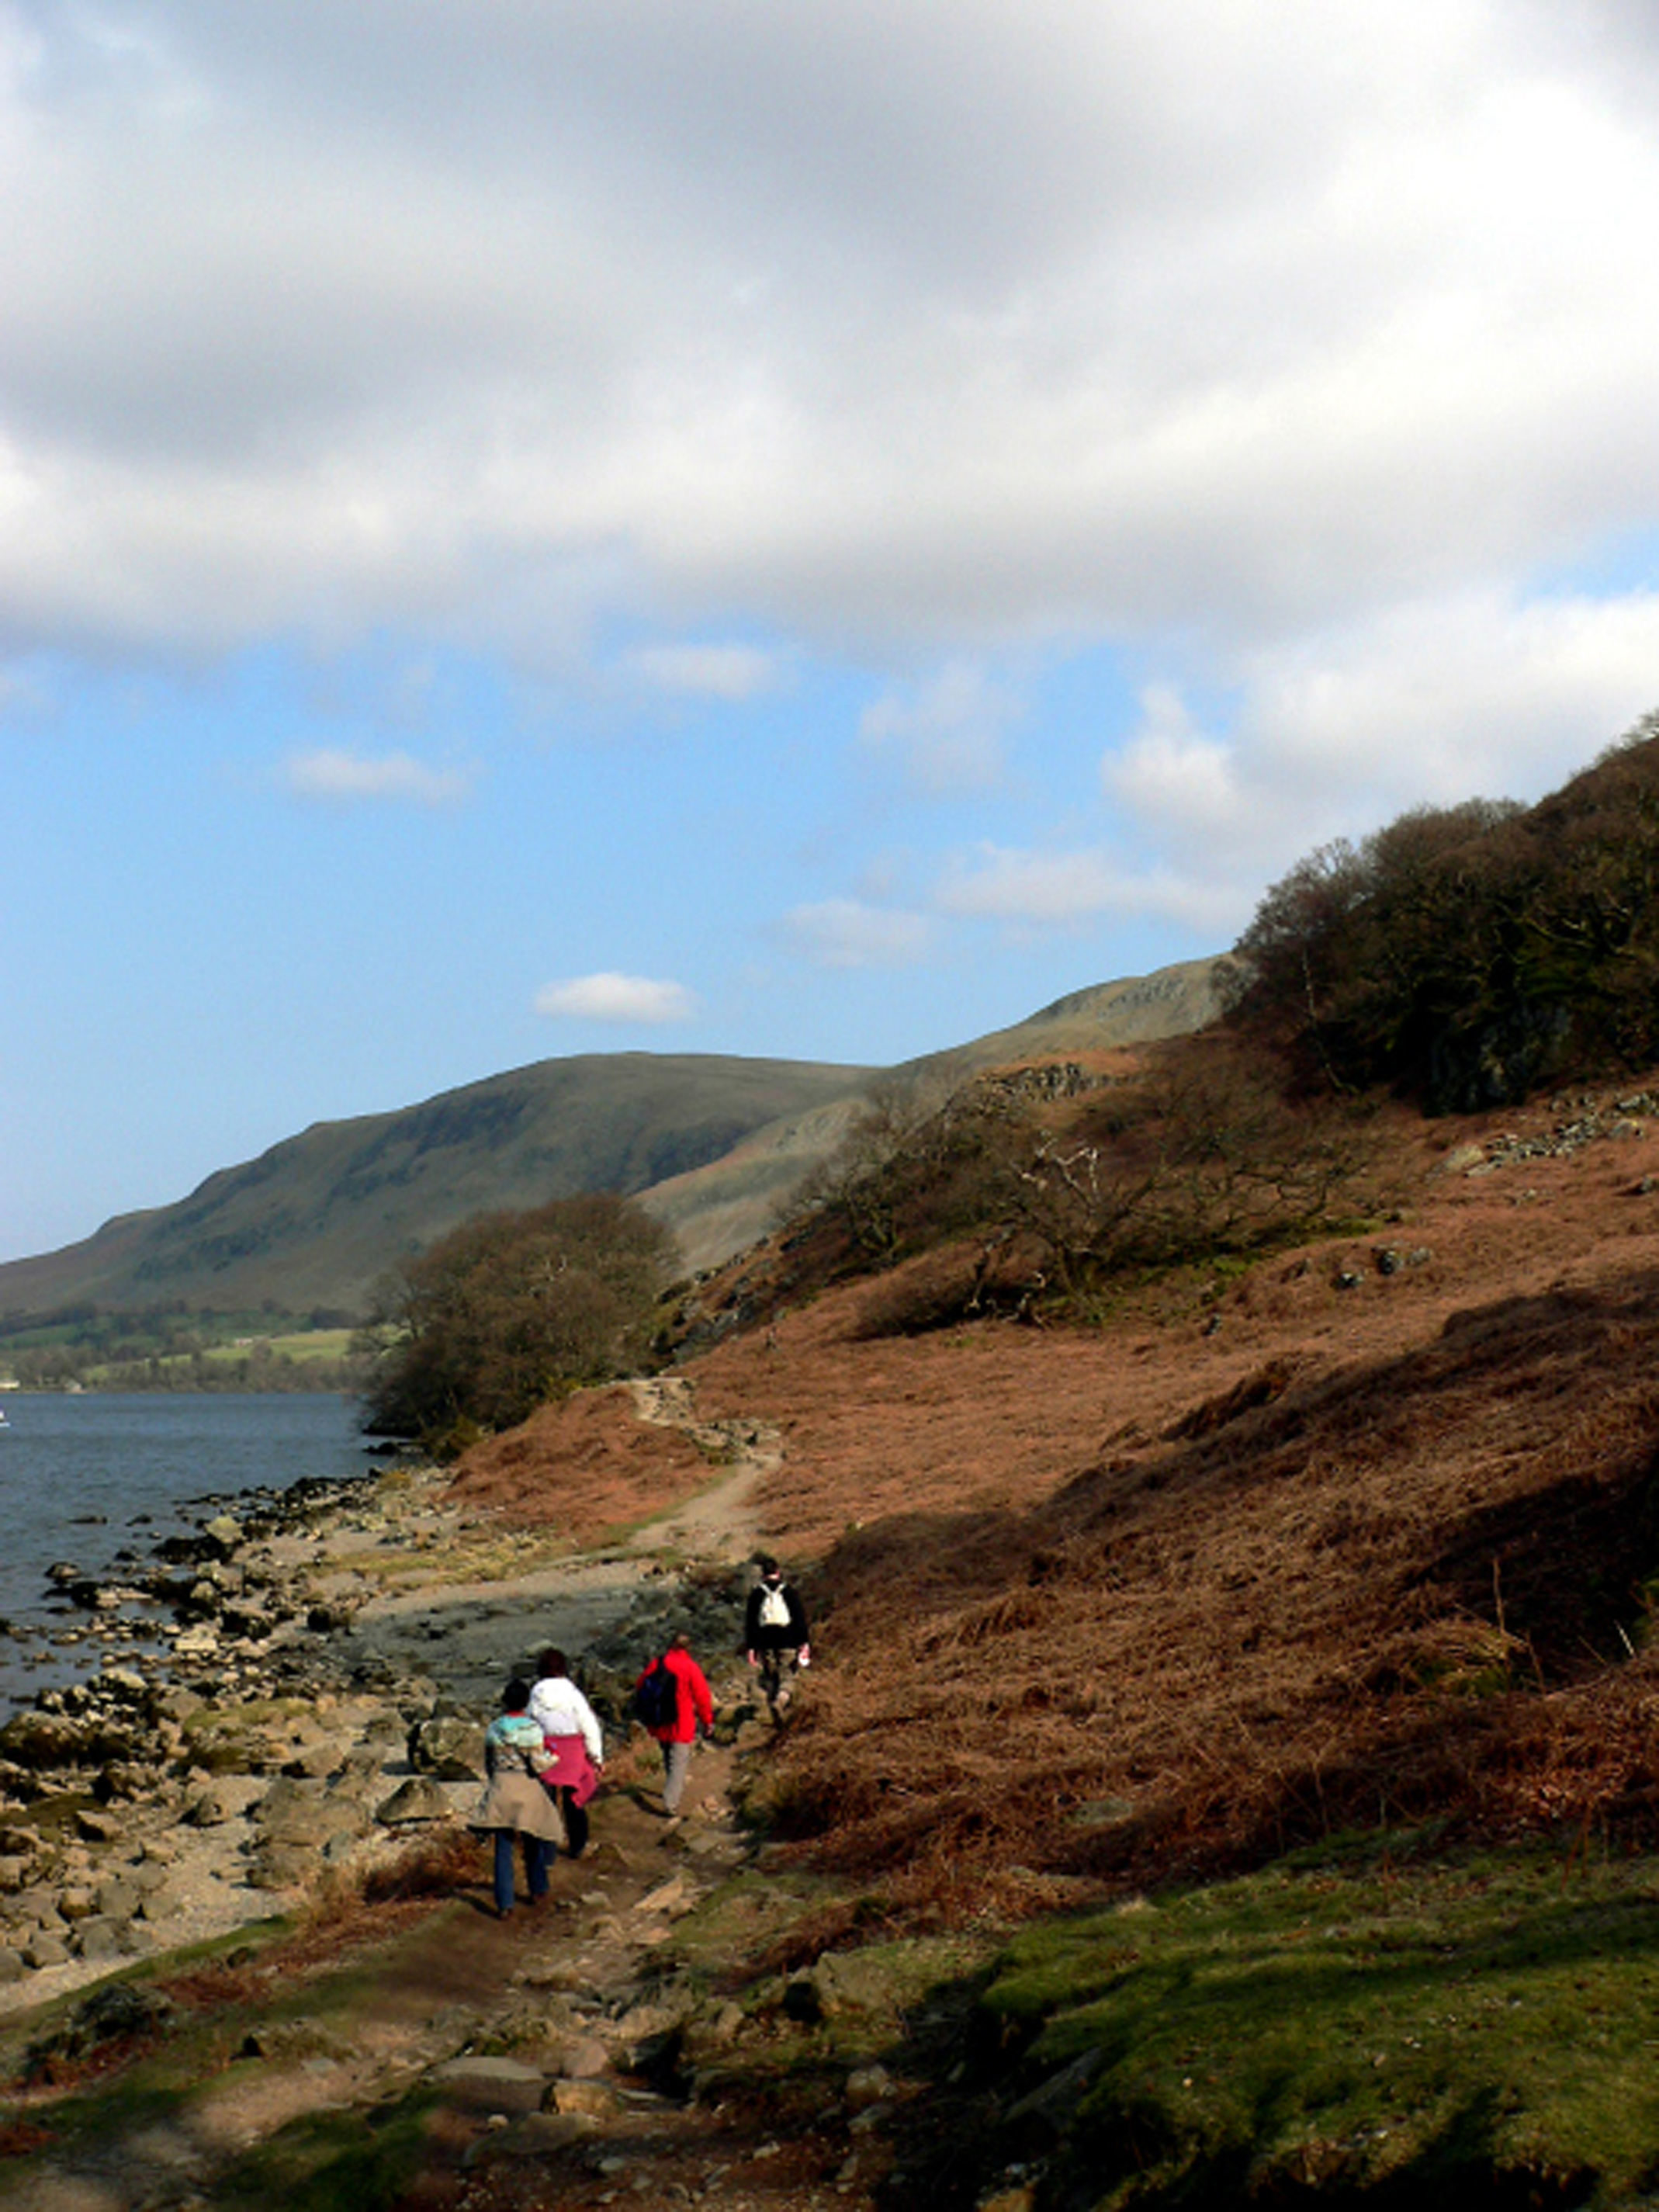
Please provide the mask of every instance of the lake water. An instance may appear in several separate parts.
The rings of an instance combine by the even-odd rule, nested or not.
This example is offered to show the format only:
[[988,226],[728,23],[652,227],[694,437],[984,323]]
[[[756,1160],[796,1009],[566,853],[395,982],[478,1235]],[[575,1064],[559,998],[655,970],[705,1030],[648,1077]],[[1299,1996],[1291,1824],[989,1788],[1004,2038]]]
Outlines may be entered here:
[[301,1394],[8,1394],[0,1396],[6,1423],[0,1430],[0,1615],[20,1626],[49,1626],[52,1637],[81,1632],[86,1640],[77,1644],[0,1636],[0,1717],[47,1684],[60,1684],[97,1669],[100,1648],[95,1627],[85,1613],[68,1613],[52,1596],[45,1575],[54,1561],[70,1560],[91,1577],[118,1576],[123,1547],[146,1558],[156,1541],[191,1524],[204,1499],[258,1488],[283,1489],[305,1476],[336,1480],[370,1472],[355,1402],[335,1395]]

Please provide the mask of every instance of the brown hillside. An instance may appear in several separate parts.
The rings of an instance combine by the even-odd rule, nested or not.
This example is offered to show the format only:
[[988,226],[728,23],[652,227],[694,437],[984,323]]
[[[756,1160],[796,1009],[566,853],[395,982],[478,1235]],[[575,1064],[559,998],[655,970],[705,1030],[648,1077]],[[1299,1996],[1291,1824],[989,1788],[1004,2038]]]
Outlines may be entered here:
[[614,1385],[543,1407],[521,1425],[471,1447],[459,1464],[452,1489],[459,1503],[494,1510],[510,1526],[556,1526],[577,1545],[593,1544],[610,1532],[647,1518],[701,1488],[709,1479],[709,1463],[684,1432],[636,1419],[626,1386]]
[[[1390,1167],[1408,1202],[1377,1234],[1277,1255],[1224,1290],[1188,1282],[1091,1331],[987,1323],[914,1340],[866,1340],[860,1322],[881,1283],[839,1287],[691,1364],[702,1414],[775,1421],[787,1448],[761,1507],[773,1540],[800,1568],[821,1620],[817,1659],[772,1770],[787,1830],[839,1864],[885,1875],[910,1900],[1041,1902],[1064,1876],[1116,1883],[1236,1863],[1329,1829],[1434,1815],[1489,1832],[1555,1821],[1645,1827],[1659,1803],[1659,1667],[1642,1647],[1649,1577],[1658,1577],[1659,1115],[1620,1115],[1610,1093],[1594,1113],[1546,1104],[1473,1121],[1389,1123]],[[1480,1143],[1490,1154],[1471,1175],[1452,1148]]]

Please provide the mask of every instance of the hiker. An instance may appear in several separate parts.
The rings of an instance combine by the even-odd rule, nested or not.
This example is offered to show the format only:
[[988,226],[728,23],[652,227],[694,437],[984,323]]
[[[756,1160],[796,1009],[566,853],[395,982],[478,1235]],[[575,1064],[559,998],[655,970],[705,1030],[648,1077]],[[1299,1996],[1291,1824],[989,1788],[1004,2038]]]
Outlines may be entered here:
[[589,1818],[586,1808],[598,1788],[604,1765],[603,1739],[599,1723],[586,1697],[570,1678],[565,1653],[551,1647],[541,1654],[538,1677],[531,1693],[529,1711],[546,1738],[549,1761],[542,1780],[556,1796],[568,1834],[568,1855],[580,1859],[589,1838]]
[[712,1693],[703,1672],[690,1653],[687,1637],[677,1634],[663,1656],[643,1670],[635,1685],[636,1711],[647,1680],[659,1668],[673,1678],[676,1693],[671,1715],[659,1721],[646,1720],[645,1723],[661,1747],[664,1769],[663,1796],[665,1813],[671,1818],[676,1816],[689,1770],[691,1747],[701,1729],[712,1728],[714,1714]]
[[550,1863],[567,1835],[559,1805],[540,1780],[549,1756],[543,1730],[529,1712],[531,1687],[517,1676],[507,1683],[501,1698],[501,1711],[485,1730],[484,1753],[488,1785],[474,1827],[494,1835],[493,1891],[497,1917],[507,1918],[514,1903],[514,1838],[521,1842],[529,1902],[534,1906],[548,1893]]
[[792,1692],[783,1679],[786,1668],[792,1674],[810,1665],[811,1653],[806,1613],[796,1590],[784,1580],[776,1559],[763,1553],[756,1559],[760,1576],[750,1594],[746,1608],[744,1638],[749,1665],[760,1668],[762,1688],[775,1717],[789,1705]]

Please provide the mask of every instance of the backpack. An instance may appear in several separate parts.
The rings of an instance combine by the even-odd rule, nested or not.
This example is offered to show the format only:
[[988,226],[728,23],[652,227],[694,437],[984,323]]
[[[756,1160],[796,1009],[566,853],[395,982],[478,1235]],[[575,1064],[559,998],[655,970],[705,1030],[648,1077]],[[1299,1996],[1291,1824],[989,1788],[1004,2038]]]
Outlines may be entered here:
[[763,1585],[763,1592],[758,1617],[758,1626],[769,1628],[787,1627],[790,1623],[790,1609],[782,1589]]
[[678,1678],[666,1665],[665,1658],[658,1658],[644,1675],[635,1693],[634,1715],[650,1731],[675,1726],[679,1714]]

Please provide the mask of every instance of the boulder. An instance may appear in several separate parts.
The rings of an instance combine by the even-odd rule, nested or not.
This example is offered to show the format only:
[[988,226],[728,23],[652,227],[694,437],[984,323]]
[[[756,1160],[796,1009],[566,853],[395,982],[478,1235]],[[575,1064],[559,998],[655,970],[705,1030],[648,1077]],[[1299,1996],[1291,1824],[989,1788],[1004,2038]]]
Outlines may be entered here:
[[80,1923],[75,1934],[76,1948],[81,1958],[89,1962],[102,1962],[125,1956],[134,1947],[124,1922],[98,1915]]
[[29,1770],[93,1764],[123,1749],[125,1734],[94,1718],[38,1710],[18,1711],[0,1729],[0,1757]]
[[453,1817],[453,1807],[438,1783],[426,1775],[416,1774],[405,1780],[378,1808],[375,1816],[381,1825],[392,1826],[444,1820]]
[[290,2063],[308,2057],[323,2057],[340,2060],[350,2056],[349,2048],[319,2021],[305,2014],[285,2020],[262,2022],[249,2031],[237,2053],[240,2057]]
[[268,1840],[258,1844],[251,1855],[246,1875],[247,1886],[260,1891],[284,1891],[305,1887],[317,1875],[319,1865],[318,1853],[309,1847]]
[[609,2063],[609,2052],[606,2045],[593,2036],[573,2035],[559,2048],[556,2069],[557,2075],[566,2081],[582,2081],[593,2079],[604,2073]]
[[543,2100],[542,2109],[567,2118],[574,2116],[600,2121],[615,2118],[621,2108],[615,2092],[595,2080],[560,2078],[550,2085]]
[[[893,2002],[892,1984],[878,1955],[862,1952],[824,1953],[811,1968],[793,1977],[785,1991],[785,2008],[793,2018],[808,2019],[814,2016],[810,2007],[816,2002],[816,2018],[829,2020],[860,2013],[884,2013]],[[802,1981],[811,1983],[812,1996],[810,2001],[799,1994],[792,2002],[791,1990]],[[796,2004],[806,2007],[797,2012]]]
[[143,1893],[135,1883],[120,1875],[109,1875],[99,1882],[93,1894],[98,1916],[116,1919],[130,1919],[137,1913],[143,1900]]
[[845,2100],[851,2109],[858,2111],[890,2100],[894,2087],[893,2079],[886,2069],[878,2063],[857,2068],[848,2075],[845,2087]]
[[257,1601],[237,1599],[226,1601],[222,1610],[221,1625],[227,1632],[248,1641],[262,1641],[268,1639],[276,1626],[276,1619],[265,1606]]
[[278,1780],[253,1808],[253,1816],[267,1841],[316,1850],[340,1834],[360,1836],[368,1831],[369,1821],[362,1805],[349,1795],[328,1791],[320,1783],[284,1778]]
[[201,1527],[199,1534],[204,1544],[211,1547],[207,1555],[227,1559],[245,1540],[242,1524],[228,1513],[213,1517]]
[[469,1718],[445,1715],[419,1721],[410,1729],[406,1745],[409,1764],[416,1774],[428,1774],[439,1779],[465,1780],[482,1778],[483,1732],[478,1723]]
[[485,2055],[465,2055],[443,2062],[434,2069],[431,2078],[437,2082],[480,2082],[493,2086],[541,2088],[544,2077],[540,2069],[504,2056]]
[[187,1800],[181,1817],[190,1826],[204,1828],[222,1825],[239,1816],[245,1808],[245,1790],[222,1782],[210,1782]]

